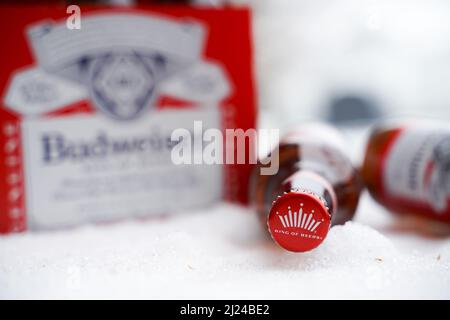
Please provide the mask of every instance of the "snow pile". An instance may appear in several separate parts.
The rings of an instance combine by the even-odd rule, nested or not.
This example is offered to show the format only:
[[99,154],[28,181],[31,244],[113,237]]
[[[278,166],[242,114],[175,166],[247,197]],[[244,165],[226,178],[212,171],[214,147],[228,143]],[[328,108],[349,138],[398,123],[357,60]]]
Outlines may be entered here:
[[[22,234],[0,238],[0,298],[231,298],[293,298],[297,299],[320,298],[450,298],[450,241],[446,239],[428,240],[413,236],[416,242],[407,240],[411,235],[394,235],[388,238],[372,228],[355,222],[332,228],[325,243],[315,250],[305,254],[296,254],[283,251],[265,237],[254,214],[245,209],[229,205],[220,205],[209,210],[163,219],[152,219],[142,222],[131,221],[109,225],[91,226],[56,232]],[[421,242],[421,252],[403,244]],[[374,215],[383,215],[370,203],[361,208],[371,207]],[[397,241],[402,244],[402,250],[396,246]]]

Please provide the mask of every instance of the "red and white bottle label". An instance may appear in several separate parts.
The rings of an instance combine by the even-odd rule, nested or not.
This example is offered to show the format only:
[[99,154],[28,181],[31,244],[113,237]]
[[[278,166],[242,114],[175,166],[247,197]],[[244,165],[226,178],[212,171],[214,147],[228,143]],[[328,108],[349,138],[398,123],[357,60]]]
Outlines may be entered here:
[[405,199],[409,199],[413,202],[420,202],[428,205],[433,209],[436,214],[443,214],[449,210],[450,194],[450,131],[446,128],[439,129],[427,128],[406,128],[399,136],[392,146],[386,158],[383,175],[384,187],[385,192],[391,196]]

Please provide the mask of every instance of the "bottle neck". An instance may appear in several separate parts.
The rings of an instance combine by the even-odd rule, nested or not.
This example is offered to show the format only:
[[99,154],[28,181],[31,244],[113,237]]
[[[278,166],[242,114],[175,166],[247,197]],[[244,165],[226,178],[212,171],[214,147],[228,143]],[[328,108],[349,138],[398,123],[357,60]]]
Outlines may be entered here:
[[301,191],[313,194],[323,202],[328,211],[331,216],[337,211],[337,199],[336,194],[332,185],[324,178],[320,175],[312,171],[306,170],[299,170],[291,175],[282,183],[281,187],[283,192],[296,192]]

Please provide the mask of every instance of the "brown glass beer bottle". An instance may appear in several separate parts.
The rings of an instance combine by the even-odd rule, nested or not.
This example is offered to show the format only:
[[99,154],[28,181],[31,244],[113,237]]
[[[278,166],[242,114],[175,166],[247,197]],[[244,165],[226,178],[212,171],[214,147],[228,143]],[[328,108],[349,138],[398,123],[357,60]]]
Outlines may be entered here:
[[[286,250],[297,252],[309,251],[322,243],[327,235],[330,226],[337,224],[343,224],[354,216],[362,186],[359,175],[343,152],[339,132],[325,125],[315,125],[302,126],[302,128],[291,131],[281,139],[280,143],[264,161],[260,161],[255,168],[251,185],[251,198],[255,209],[275,242]],[[265,175],[261,174],[262,163],[267,163],[268,157],[274,162],[278,153],[279,169],[277,173],[272,175]]]
[[384,123],[376,126],[372,131],[368,143],[362,168],[362,175],[370,193],[378,202],[394,212],[405,214],[414,214],[444,222],[450,223],[450,125],[441,123],[419,122],[410,121],[401,123],[397,122]]

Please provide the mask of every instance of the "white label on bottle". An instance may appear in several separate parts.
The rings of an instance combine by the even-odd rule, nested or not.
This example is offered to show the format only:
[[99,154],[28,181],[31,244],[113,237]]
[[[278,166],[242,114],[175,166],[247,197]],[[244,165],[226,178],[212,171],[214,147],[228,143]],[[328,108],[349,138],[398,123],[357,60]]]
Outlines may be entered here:
[[164,110],[141,117],[130,123],[119,123],[100,114],[59,118],[45,118],[30,119],[23,122],[22,133],[24,143],[26,184],[26,203],[30,228],[52,228],[73,225],[85,222],[105,221],[132,216],[136,217],[171,212],[183,212],[188,209],[207,205],[220,200],[222,185],[222,168],[217,165],[176,165],[171,162],[171,131],[176,128],[185,128],[192,131],[194,120],[202,119],[205,129],[219,126],[219,113],[212,108],[201,108],[197,110]]
[[448,199],[450,195],[450,130],[441,129],[418,128],[414,129],[407,129],[403,131],[395,142],[387,156],[383,179],[386,192],[395,197],[401,197],[416,202],[423,202],[428,204],[438,213],[444,213],[448,208]]

